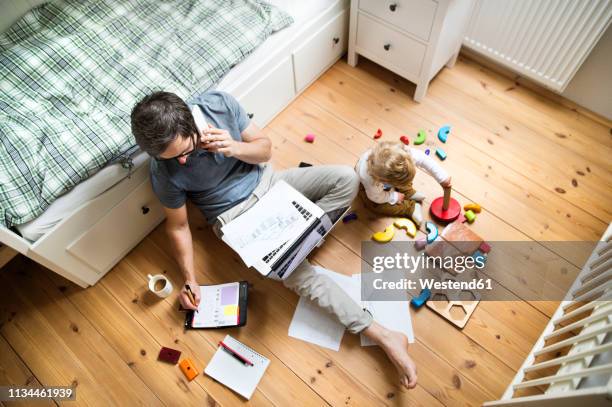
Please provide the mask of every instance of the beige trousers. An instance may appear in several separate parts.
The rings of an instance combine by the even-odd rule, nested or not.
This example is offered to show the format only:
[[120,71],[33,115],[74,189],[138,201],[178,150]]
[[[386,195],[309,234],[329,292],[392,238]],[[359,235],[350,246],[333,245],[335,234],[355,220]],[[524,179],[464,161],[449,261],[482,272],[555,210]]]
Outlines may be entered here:
[[[343,207],[349,206],[357,194],[360,183],[357,174],[350,166],[330,165],[290,169],[278,172],[273,171],[270,164],[266,164],[260,182],[249,198],[218,216],[214,228],[215,232],[219,237],[221,227],[250,208],[279,180],[283,180],[302,193],[326,212]],[[370,325],[373,319],[370,313],[364,310],[341,288],[329,277],[316,273],[315,269],[306,259],[297,269],[282,281],[285,286],[293,290],[299,295],[313,301],[328,312],[336,316],[341,323],[352,333],[359,333]]]

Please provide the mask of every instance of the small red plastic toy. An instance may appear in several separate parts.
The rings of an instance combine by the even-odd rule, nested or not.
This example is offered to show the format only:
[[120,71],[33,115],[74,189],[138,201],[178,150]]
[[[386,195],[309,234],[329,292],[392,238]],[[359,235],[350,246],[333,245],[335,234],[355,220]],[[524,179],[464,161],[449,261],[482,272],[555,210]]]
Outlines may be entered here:
[[404,135],[403,135],[400,137],[400,141],[406,145],[409,145],[410,140],[409,140],[408,136]]
[[378,139],[382,137],[383,133],[381,129],[379,128],[375,134],[374,135],[374,139]]
[[315,140],[315,135],[313,134],[307,134],[304,139],[305,141],[309,143],[313,143]]

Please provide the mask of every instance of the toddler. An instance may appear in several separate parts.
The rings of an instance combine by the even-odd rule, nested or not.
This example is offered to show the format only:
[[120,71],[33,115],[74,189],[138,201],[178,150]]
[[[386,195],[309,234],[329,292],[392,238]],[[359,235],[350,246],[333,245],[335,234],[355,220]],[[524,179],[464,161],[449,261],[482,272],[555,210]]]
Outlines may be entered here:
[[447,172],[433,159],[420,150],[412,148],[399,142],[387,142],[380,142],[373,148],[365,152],[360,158],[356,167],[361,183],[359,194],[367,209],[382,215],[411,217],[419,227],[423,220],[422,208],[420,203],[425,197],[414,189],[412,184],[416,171],[415,166],[424,170],[435,179],[443,187],[451,187],[451,179]]

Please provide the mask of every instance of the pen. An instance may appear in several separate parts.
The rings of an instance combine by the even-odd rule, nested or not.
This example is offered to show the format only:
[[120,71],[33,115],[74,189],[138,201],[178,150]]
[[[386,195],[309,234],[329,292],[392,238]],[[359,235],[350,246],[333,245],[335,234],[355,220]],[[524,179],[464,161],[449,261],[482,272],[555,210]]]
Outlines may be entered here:
[[[189,298],[191,303],[195,306],[196,306],[195,298],[192,291],[191,292],[190,286],[186,284],[185,286],[186,292]],[[197,309],[194,311],[199,312]]]
[[253,366],[253,363],[244,357],[239,354],[228,346],[222,341],[220,341],[219,344],[221,347],[236,359],[248,366]]

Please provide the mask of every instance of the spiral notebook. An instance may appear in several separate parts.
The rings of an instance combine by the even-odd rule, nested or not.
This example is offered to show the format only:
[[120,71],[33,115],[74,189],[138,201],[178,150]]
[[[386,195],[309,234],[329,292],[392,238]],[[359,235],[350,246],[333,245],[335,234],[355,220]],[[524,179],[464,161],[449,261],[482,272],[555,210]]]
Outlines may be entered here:
[[235,358],[221,347],[219,347],[210,362],[205,369],[205,373],[212,378],[228,387],[245,398],[250,399],[269,364],[270,360],[232,337],[228,335],[222,340],[226,345],[243,357],[249,360],[253,365],[246,365]]

